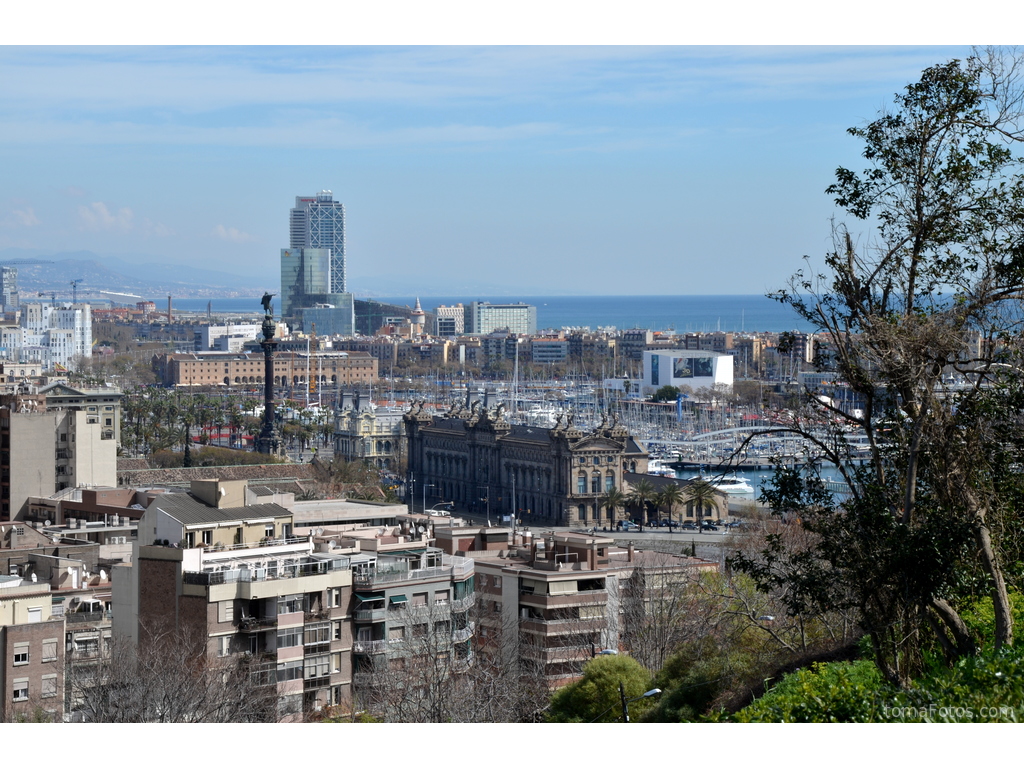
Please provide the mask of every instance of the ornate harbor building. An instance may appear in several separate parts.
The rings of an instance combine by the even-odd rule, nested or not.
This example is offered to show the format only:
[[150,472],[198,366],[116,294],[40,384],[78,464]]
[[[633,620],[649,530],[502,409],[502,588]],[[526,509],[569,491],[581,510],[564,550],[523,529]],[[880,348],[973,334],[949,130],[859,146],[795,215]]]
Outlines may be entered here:
[[524,525],[537,524],[603,526],[615,523],[607,510],[601,506],[601,498],[612,488],[622,489],[624,472],[646,473],[648,453],[617,421],[605,419],[591,432],[576,427],[571,416],[549,429],[511,424],[504,418],[502,405],[492,410],[475,402],[471,408],[454,407],[441,417],[424,413],[422,404],[415,404],[404,417],[408,446],[408,482],[410,505],[450,502],[464,510],[496,516],[512,515],[514,509]]

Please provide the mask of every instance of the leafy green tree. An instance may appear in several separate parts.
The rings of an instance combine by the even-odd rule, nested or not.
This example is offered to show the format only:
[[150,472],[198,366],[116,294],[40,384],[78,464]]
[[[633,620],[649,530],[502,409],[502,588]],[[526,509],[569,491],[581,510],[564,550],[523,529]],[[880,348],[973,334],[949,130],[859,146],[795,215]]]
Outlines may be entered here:
[[[782,477],[769,499],[778,512],[792,511],[818,538],[817,545],[797,553],[770,546],[758,557],[733,563],[766,583],[787,570],[801,587],[790,592],[794,608],[856,607],[871,638],[879,669],[890,683],[906,687],[923,668],[927,645],[937,640],[950,662],[977,649],[957,608],[981,589],[993,599],[996,646],[1013,643],[1013,621],[1005,581],[1006,540],[993,521],[1016,514],[1007,500],[1019,495],[1024,442],[1019,414],[1024,401],[1020,373],[1024,358],[1017,318],[1024,279],[1024,182],[1013,144],[1023,139],[1019,63],[993,51],[929,68],[874,121],[849,133],[863,142],[864,172],[840,168],[828,192],[852,219],[876,224],[873,238],[854,237],[844,222],[834,226],[834,250],[826,256],[823,274],[800,271],[777,297],[814,326],[823,342],[815,364],[848,384],[863,408],[845,409],[811,392],[795,428],[836,464],[853,492],[840,506],[824,492],[815,468]],[[854,460],[842,433],[862,429],[870,446],[867,465]],[[836,432],[827,438],[811,422],[837,424]]]
[[670,385],[664,385],[657,390],[651,398],[652,402],[660,403],[661,402],[674,402],[680,393],[680,391],[677,387]]
[[610,488],[601,499],[600,503],[608,512],[609,520],[614,522],[617,516],[616,514],[617,510],[624,508],[627,502],[627,495],[617,488]]
[[647,479],[642,477],[637,482],[632,484],[630,491],[627,497],[628,503],[640,507],[641,519],[644,524],[648,524],[648,503],[652,502],[655,497],[657,492],[652,482]]
[[685,501],[685,495],[681,487],[674,482],[665,486],[656,496],[656,503],[659,508],[664,508],[667,513],[669,521],[673,522],[673,510]]
[[[622,710],[619,686],[622,685],[626,699],[640,697],[650,689],[650,674],[639,662],[626,655],[609,655],[595,657],[584,665],[582,678],[558,691],[552,698],[549,710],[549,721],[562,723],[573,722],[613,722],[622,720]],[[630,719],[639,719],[650,706],[648,698],[629,704]]]
[[708,481],[703,479],[698,479],[689,483],[683,490],[685,500],[692,510],[695,517],[698,521],[708,513],[718,508],[719,498],[718,490]]

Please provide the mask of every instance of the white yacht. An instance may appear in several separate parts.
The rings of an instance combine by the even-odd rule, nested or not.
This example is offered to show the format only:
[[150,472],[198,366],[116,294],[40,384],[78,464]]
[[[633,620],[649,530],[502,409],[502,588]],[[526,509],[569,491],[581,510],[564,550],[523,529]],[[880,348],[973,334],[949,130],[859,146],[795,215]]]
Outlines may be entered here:
[[699,478],[709,483],[719,491],[731,495],[740,495],[744,494],[751,495],[755,494],[755,489],[748,479],[737,475],[709,476],[701,475]]

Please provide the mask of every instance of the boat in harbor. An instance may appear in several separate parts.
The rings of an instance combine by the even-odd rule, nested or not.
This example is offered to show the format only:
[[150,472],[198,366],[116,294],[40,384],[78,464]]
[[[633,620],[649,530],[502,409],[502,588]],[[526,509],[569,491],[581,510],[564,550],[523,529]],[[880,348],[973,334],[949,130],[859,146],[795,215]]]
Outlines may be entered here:
[[713,476],[700,475],[699,479],[703,480],[713,486],[716,490],[729,495],[754,495],[755,489],[748,479],[738,475],[732,474],[733,475]]

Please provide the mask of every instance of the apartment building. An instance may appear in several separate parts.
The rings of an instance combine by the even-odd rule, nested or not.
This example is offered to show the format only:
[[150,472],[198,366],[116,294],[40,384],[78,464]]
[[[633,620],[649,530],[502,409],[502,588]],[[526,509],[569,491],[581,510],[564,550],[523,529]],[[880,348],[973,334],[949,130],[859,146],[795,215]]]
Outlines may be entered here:
[[154,499],[139,522],[139,537],[131,565],[114,568],[114,634],[145,645],[157,632],[180,632],[205,639],[205,661],[226,666],[245,663],[261,682],[276,689],[279,720],[297,720],[305,712],[350,700],[352,635],[349,609],[352,586],[351,559],[334,552],[327,544],[315,545],[312,537],[294,537],[292,513],[275,503],[244,506],[245,482],[193,481],[191,493],[168,493]]
[[30,497],[45,497],[67,488],[79,486],[116,486],[116,461],[119,432],[120,392],[116,390],[80,390],[56,383],[34,395],[15,395],[0,410],[0,520],[24,519]]
[[442,547],[455,546],[473,556],[476,569],[480,652],[503,664],[522,663],[553,688],[571,682],[581,674],[582,664],[604,649],[619,650],[627,630],[626,617],[643,616],[648,602],[659,595],[648,587],[676,581],[682,588],[700,570],[717,570],[718,564],[708,561],[619,546],[608,536],[566,533],[535,537],[528,532],[513,536],[508,529],[485,529],[468,540],[453,529],[451,537],[438,537]]
[[64,617],[53,613],[50,585],[13,575],[0,575],[0,687],[0,721],[48,719],[58,721],[63,718],[63,682],[65,631]]
[[466,672],[474,662],[473,639],[476,630],[470,614],[475,602],[474,562],[470,559],[447,553],[434,546],[421,534],[405,536],[392,534],[361,540],[360,553],[352,556],[354,641],[353,648],[353,681],[357,698],[368,699],[374,686],[386,685],[396,675],[414,674],[418,664],[426,663],[446,676]]

